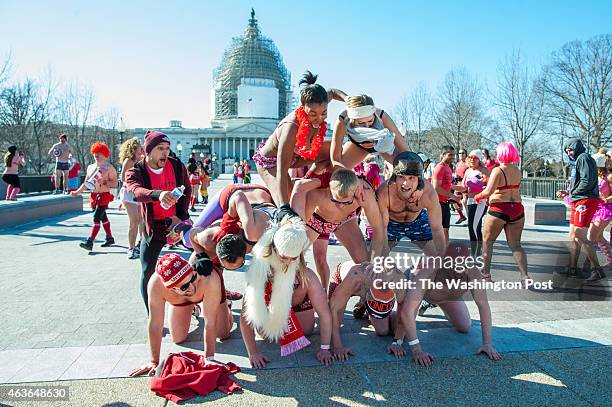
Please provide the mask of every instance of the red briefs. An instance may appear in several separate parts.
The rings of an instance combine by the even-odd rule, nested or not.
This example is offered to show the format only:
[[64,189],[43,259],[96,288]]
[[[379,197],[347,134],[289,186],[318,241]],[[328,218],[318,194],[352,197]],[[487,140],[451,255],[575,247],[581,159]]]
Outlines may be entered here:
[[589,227],[593,216],[599,207],[601,199],[597,198],[586,198],[571,203],[570,225],[578,227]]
[[521,202],[494,202],[489,204],[488,214],[504,221],[507,223],[512,223],[518,221],[524,217],[524,208]]

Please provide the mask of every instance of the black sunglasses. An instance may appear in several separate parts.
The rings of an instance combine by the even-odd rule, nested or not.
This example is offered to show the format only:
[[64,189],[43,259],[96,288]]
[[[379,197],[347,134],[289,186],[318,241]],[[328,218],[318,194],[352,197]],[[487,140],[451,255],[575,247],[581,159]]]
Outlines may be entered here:
[[330,198],[331,202],[332,202],[339,205],[343,205],[347,206],[353,204],[355,197],[355,193],[350,201],[346,201],[346,202],[335,200],[332,195]]
[[197,273],[194,273],[189,281],[189,282],[186,283],[177,288],[181,291],[183,292],[188,290],[191,284],[195,281],[197,277]]

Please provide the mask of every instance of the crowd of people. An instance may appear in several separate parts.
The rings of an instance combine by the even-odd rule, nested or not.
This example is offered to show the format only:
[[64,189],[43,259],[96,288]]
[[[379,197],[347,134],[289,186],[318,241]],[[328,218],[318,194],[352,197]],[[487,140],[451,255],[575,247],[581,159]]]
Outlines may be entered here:
[[[321,333],[316,359],[325,365],[348,359],[355,352],[343,343],[341,325],[348,299],[359,296],[353,317],[369,319],[377,335],[391,337],[384,351],[400,357],[406,356],[405,341],[416,364],[427,367],[435,359],[420,346],[415,319],[423,304],[438,305],[459,332],[471,330],[471,319],[462,297],[467,288],[432,289],[422,281],[491,282],[492,246],[503,230],[519,271],[517,278],[525,289],[529,284],[527,257],[521,243],[525,219],[520,190],[519,152],[511,142],[502,142],[495,148],[495,159],[487,149],[460,150],[457,160],[454,146],[444,146],[435,167],[427,154],[412,152],[390,116],[367,95],[350,96],[337,89],[325,90],[308,71],[301,82],[300,107],[283,118],[269,138],[258,146],[252,158],[264,185],[251,184],[249,161],[233,164],[233,182],[211,198],[206,191],[210,183],[209,162],[189,161],[186,166],[171,152],[171,139],[160,131],[147,131],[142,145],[136,137],[125,142],[120,148],[121,174],[107,160],[111,151],[100,141],[90,147],[94,162],[86,168],[85,183],[70,193],[75,196],[88,191],[93,212],[92,234],[80,246],[90,251],[101,227],[106,233],[105,247],[115,243],[106,211],[113,198],[111,191],[122,180],[119,198],[129,217],[128,257],[140,259],[142,271],[140,290],[148,315],[150,361],[132,371],[132,375],[153,374],[160,362],[166,304],[170,335],[175,343],[186,340],[192,316],[204,315],[204,347],[206,362],[215,363],[216,340],[232,335],[231,302],[244,297],[238,325],[252,366],[260,369],[272,361],[257,348],[256,335],[279,343],[283,357],[306,347],[317,322]],[[571,208],[570,236],[572,247],[568,276],[593,282],[606,277],[593,246],[598,246],[610,264],[612,253],[603,233],[612,217],[612,160],[604,152],[591,158],[580,140],[573,140],[565,149],[573,168],[568,189],[559,193]],[[482,256],[483,267],[471,266],[461,271],[449,265],[403,267],[385,261],[381,271],[377,267],[401,239],[412,241],[425,256],[455,259]],[[485,289],[477,285],[470,290],[481,317],[482,346],[476,351],[495,361],[502,358],[493,346],[491,313]],[[67,179],[71,149],[64,134],[49,152],[56,158],[56,191],[60,191],[59,178]],[[5,182],[11,181],[11,197],[20,190],[13,176],[24,158],[12,146],[5,157]],[[467,220],[471,246],[449,241],[452,209],[460,215],[457,224]],[[245,293],[230,292],[224,285],[223,270],[245,270]],[[350,260],[330,265],[327,259],[327,245],[331,233],[343,245]],[[325,140],[328,104],[335,100],[347,104],[335,122],[332,139]],[[164,247],[181,241],[192,253],[188,260],[175,253],[160,255]],[[591,272],[583,276],[576,265],[581,248],[587,253]],[[189,218],[200,198],[206,205],[194,222]],[[312,246],[315,262],[314,270],[305,263],[304,253]],[[251,262],[245,266],[247,252],[251,254]],[[412,287],[401,282],[418,283]],[[365,222],[364,234],[359,222]]]

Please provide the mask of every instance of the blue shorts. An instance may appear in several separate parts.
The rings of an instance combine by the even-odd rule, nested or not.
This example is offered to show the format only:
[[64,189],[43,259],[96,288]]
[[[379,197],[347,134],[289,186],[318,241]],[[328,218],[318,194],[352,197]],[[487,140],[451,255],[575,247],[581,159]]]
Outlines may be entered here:
[[429,241],[433,239],[427,211],[423,209],[417,218],[411,222],[397,222],[390,219],[389,220],[387,229],[388,241],[400,241],[403,237],[411,241]]

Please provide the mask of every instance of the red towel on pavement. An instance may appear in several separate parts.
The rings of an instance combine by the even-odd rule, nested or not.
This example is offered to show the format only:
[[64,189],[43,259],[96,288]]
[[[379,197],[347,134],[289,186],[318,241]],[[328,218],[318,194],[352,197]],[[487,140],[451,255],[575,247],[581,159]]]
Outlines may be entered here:
[[167,399],[175,403],[191,399],[197,395],[205,395],[215,390],[230,394],[242,388],[232,379],[227,375],[236,373],[240,370],[238,366],[231,362],[224,366],[210,362],[206,365],[205,357],[192,352],[182,352],[178,354],[171,353],[167,357],[160,376],[151,378],[151,390],[159,396]]

